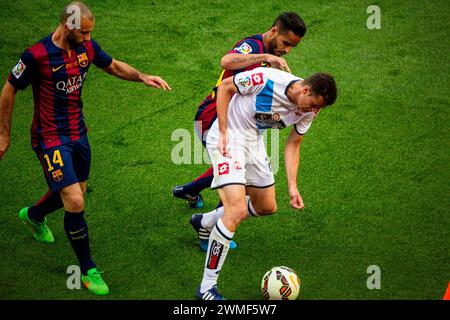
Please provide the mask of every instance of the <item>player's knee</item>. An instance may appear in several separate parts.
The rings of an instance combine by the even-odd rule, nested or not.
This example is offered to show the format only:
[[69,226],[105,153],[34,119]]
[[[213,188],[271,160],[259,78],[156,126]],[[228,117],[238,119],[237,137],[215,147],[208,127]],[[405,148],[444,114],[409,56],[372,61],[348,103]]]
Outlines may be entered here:
[[229,217],[230,221],[233,225],[238,226],[242,220],[243,221],[246,218],[247,214],[247,208],[245,207],[234,207],[231,209],[232,213]]
[[74,212],[79,212],[83,210],[84,210],[84,199],[82,193],[78,194],[79,193],[68,196],[66,199],[66,201],[65,203],[67,207],[66,209],[69,209],[69,211]]

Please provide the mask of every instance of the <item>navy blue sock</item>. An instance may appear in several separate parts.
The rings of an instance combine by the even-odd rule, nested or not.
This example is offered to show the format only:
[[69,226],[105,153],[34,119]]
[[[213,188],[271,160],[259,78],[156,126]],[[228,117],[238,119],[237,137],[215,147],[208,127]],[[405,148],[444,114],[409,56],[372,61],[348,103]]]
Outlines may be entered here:
[[213,180],[213,169],[211,166],[207,171],[197,178],[192,182],[185,185],[183,187],[184,192],[193,196],[196,196],[203,190],[210,187]]
[[43,197],[35,204],[28,209],[28,216],[32,221],[40,223],[44,221],[45,216],[63,207],[63,203],[61,198],[59,192],[53,192],[49,190],[44,197]]
[[86,275],[88,270],[96,267],[95,263],[93,262],[91,257],[89,245],[88,228],[86,222],[84,218],[84,210],[78,213],[74,213],[65,211],[64,222],[64,227],[66,234],[79,261],[82,274]]

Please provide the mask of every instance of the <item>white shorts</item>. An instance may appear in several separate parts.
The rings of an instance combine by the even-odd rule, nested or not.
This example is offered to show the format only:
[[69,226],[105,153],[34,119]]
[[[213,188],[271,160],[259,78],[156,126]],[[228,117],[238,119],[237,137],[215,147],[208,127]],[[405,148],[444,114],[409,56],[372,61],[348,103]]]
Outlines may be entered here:
[[207,134],[206,145],[213,167],[214,173],[214,177],[211,186],[212,190],[228,185],[238,184],[252,187],[264,188],[272,186],[275,182],[269,158],[267,154],[262,135],[259,135],[257,130],[245,131],[228,130],[228,148],[231,158],[228,158],[221,155],[217,148],[219,137],[218,121],[216,120]]

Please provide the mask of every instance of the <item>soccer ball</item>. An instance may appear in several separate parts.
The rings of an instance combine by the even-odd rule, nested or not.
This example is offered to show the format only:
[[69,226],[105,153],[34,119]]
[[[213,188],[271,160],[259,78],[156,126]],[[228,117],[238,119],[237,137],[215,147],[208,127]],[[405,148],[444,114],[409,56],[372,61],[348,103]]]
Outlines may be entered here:
[[300,289],[300,279],[297,274],[293,269],[283,266],[276,266],[264,274],[261,284],[261,288],[263,295],[266,300],[295,300],[298,296]]

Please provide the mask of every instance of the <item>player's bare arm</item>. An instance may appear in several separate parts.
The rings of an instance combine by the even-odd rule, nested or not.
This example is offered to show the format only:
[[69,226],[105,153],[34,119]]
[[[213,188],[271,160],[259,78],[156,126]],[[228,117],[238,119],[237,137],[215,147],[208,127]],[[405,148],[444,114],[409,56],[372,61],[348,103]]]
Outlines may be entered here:
[[230,70],[235,70],[242,69],[254,64],[263,63],[270,63],[271,67],[279,69],[284,71],[291,72],[287,63],[285,59],[276,56],[271,54],[247,54],[233,53],[229,53],[224,56],[221,61],[221,65],[223,69]]
[[227,133],[228,121],[227,122],[228,114],[228,109],[229,103],[233,95],[237,93],[237,89],[233,82],[233,78],[231,77],[224,80],[218,87],[217,104],[218,124],[219,122],[220,138],[218,148],[221,154],[227,157],[231,156],[228,151],[227,144],[228,146],[228,137]]
[[297,181],[297,177],[300,160],[300,148],[303,136],[298,134],[293,127],[290,133],[285,146],[285,164],[288,184],[288,188],[290,197],[290,205],[294,208],[298,209],[302,209],[304,206],[302,198],[298,190]]
[[145,85],[160,89],[167,90],[172,90],[172,89],[165,80],[158,76],[151,75],[145,74],[124,62],[113,59],[112,63],[107,67],[102,70],[121,79],[130,81],[139,82],[143,82]]
[[10,143],[10,134],[11,120],[12,116],[15,97],[17,90],[7,81],[4,86],[1,93],[0,100],[0,161],[6,153]]

